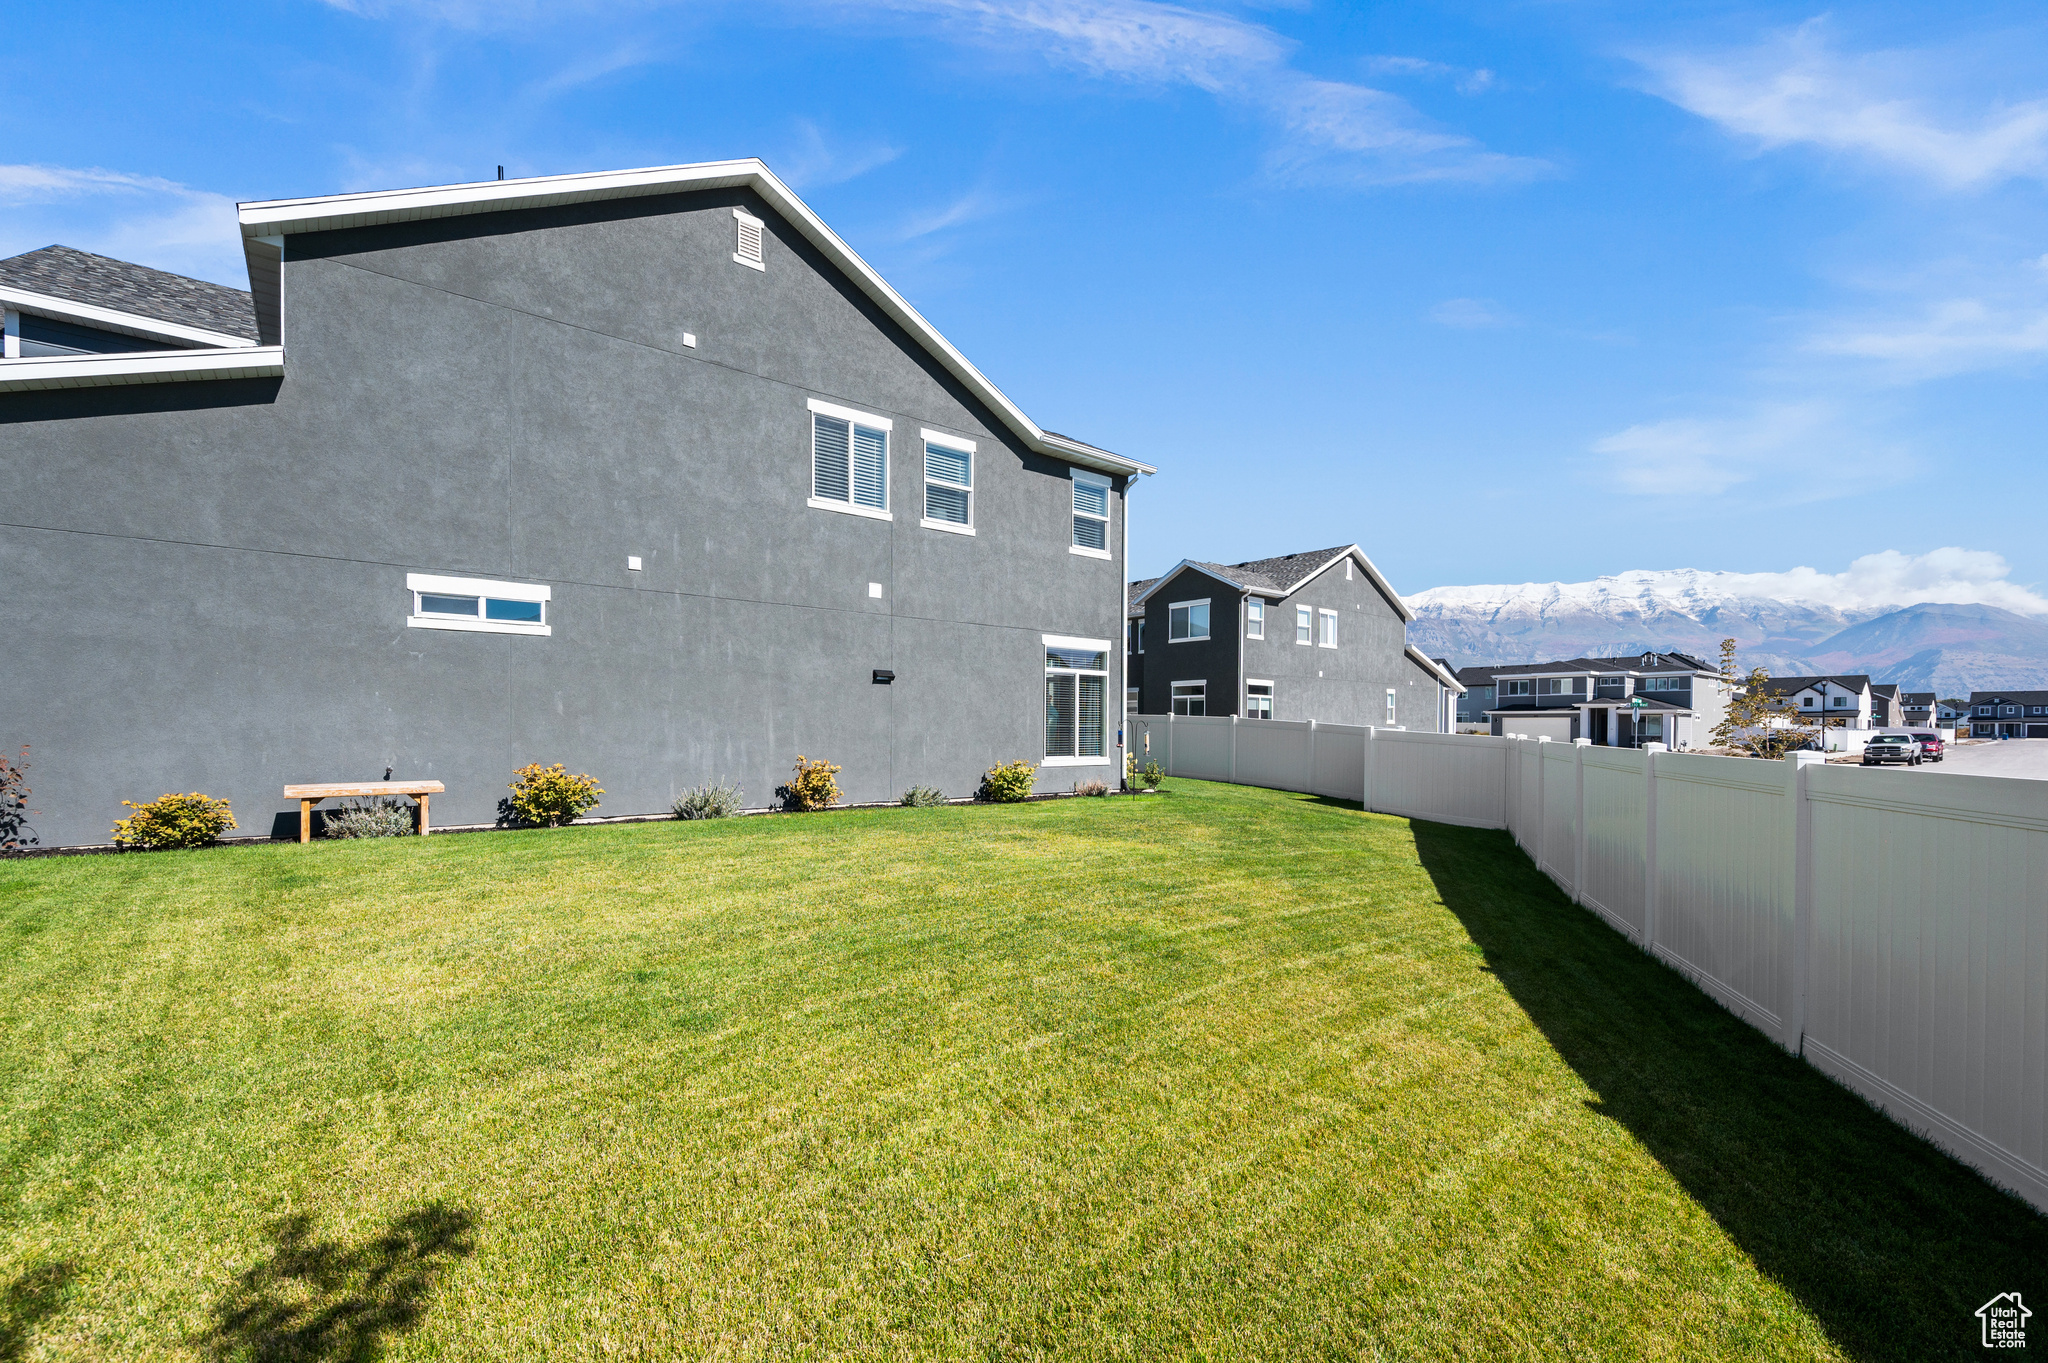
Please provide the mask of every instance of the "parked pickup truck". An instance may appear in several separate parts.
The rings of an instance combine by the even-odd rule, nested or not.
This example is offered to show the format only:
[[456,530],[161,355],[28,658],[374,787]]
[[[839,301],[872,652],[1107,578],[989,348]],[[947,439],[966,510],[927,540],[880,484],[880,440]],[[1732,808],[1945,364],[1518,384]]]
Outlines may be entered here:
[[1904,734],[1880,734],[1870,739],[1863,749],[1862,765],[1878,765],[1895,762],[1918,766],[1922,759],[1922,745],[1915,736]]

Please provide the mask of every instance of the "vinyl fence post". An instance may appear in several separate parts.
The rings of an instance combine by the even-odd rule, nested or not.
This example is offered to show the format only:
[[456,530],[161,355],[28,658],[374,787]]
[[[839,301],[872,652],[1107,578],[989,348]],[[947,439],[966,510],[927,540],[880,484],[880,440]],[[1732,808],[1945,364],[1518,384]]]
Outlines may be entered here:
[[1788,753],[1787,793],[1791,804],[1792,858],[1792,936],[1790,995],[1785,1013],[1785,1036],[1782,1043],[1795,1054],[1803,1055],[1811,958],[1814,875],[1814,854],[1809,767],[1825,762],[1823,754],[1808,752]]
[[1308,746],[1307,771],[1304,789],[1311,794],[1320,794],[1315,785],[1316,771],[1315,757],[1316,753],[1317,722],[1311,719],[1308,723]]
[[1174,760],[1174,715],[1170,710],[1167,716],[1168,723],[1166,749],[1166,773],[1170,776],[1176,775]]
[[1579,738],[1574,740],[1574,840],[1572,878],[1572,894],[1574,901],[1582,905],[1586,902],[1583,890],[1587,841],[1585,822],[1585,777],[1584,758],[1591,739]]
[[1230,783],[1236,783],[1237,777],[1237,743],[1239,716],[1234,714],[1230,717],[1229,776]]
[[1644,866],[1645,872],[1642,947],[1647,951],[1653,951],[1657,938],[1658,917],[1657,824],[1657,760],[1667,749],[1660,743],[1643,744],[1645,785],[1644,798]]
[[1368,725],[1365,729],[1364,737],[1361,803],[1365,810],[1372,811],[1374,807],[1377,727]]
[[1539,871],[1545,871],[1547,844],[1547,817],[1546,790],[1547,762],[1543,746],[1552,740],[1547,736],[1540,736],[1535,741],[1537,746],[1533,750],[1537,766],[1537,782],[1535,846],[1535,861]]

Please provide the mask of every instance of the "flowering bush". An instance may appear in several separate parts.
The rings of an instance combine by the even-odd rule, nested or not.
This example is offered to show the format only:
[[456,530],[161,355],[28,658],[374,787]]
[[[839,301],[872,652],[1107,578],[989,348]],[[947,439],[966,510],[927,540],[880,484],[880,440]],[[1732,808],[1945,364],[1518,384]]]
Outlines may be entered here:
[[199,847],[215,842],[222,833],[238,826],[230,811],[230,802],[195,792],[187,794],[166,794],[146,804],[123,801],[123,805],[136,811],[132,816],[117,821],[112,828],[112,840],[121,847],[157,849]]
[[599,804],[598,796],[604,793],[594,777],[584,774],[569,775],[560,762],[548,767],[532,764],[519,770],[510,786],[513,794],[509,802],[511,812],[520,824],[554,827],[570,822]]
[[323,826],[325,836],[332,838],[380,838],[412,835],[415,831],[412,806],[402,800],[381,798],[351,800],[325,815]]
[[1035,766],[1025,761],[1019,760],[994,767],[985,772],[980,794],[982,799],[995,802],[1016,802],[1025,800],[1032,792],[1035,779]]
[[721,779],[718,783],[708,782],[687,791],[674,802],[672,810],[677,818],[687,820],[724,818],[738,815],[743,807],[744,792],[738,784]]
[[794,810],[811,811],[823,809],[839,802],[842,796],[833,777],[843,768],[823,760],[811,761],[800,754],[794,766],[792,780],[781,789],[786,804]]

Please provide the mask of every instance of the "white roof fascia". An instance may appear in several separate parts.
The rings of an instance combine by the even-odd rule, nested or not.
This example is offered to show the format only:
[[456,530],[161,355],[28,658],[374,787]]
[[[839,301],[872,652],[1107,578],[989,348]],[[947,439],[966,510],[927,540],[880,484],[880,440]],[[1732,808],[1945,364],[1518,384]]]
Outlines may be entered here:
[[1035,452],[1117,475],[1155,474],[1152,466],[1059,437],[1049,437],[791,191],[759,159],[747,159],[607,172],[596,172],[239,204],[240,224],[244,238],[273,237],[434,218],[709,189],[747,187],[759,195],[810,242],[843,269],[884,312],[913,335],[961,382],[980,398]]
[[1347,556],[1355,557],[1367,576],[1396,607],[1404,623],[1412,623],[1417,617],[1360,547],[1354,544],[1335,554],[1327,561],[1292,584],[1280,595],[1290,595],[1311,580]]
[[0,392],[113,386],[148,383],[283,376],[285,361],[284,348],[241,346],[231,349],[138,352],[106,355],[33,357],[0,359]]
[[101,330],[159,341],[220,348],[244,348],[257,345],[248,339],[8,286],[0,286],[0,303],[13,310],[80,324]]
[[1255,591],[1231,580],[1191,560],[1184,559],[1160,577],[1149,587],[1130,603],[1133,607],[1141,605],[1182,571],[1189,568],[1240,591]]
[[1465,694],[1469,689],[1414,645],[1404,645],[1404,651],[1407,656],[1437,678],[1445,685],[1459,694]]

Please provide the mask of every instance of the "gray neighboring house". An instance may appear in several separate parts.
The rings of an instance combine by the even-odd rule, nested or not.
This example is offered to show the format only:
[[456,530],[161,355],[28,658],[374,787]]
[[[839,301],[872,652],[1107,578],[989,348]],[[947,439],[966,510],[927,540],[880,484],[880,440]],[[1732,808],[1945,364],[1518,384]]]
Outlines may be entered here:
[[1972,736],[1980,738],[2048,738],[2048,691],[1972,691],[1970,698],[1968,726]]
[[1460,685],[1447,667],[1406,642],[1406,627],[1414,615],[1356,544],[1229,565],[1185,560],[1161,577],[1129,583],[1130,704],[1142,713],[1298,720],[1451,732]]
[[1490,687],[1492,699],[1474,713],[1485,716],[1486,733],[1568,741],[1584,737],[1597,746],[1634,747],[1658,741],[1673,749],[1705,746],[1726,712],[1728,695],[1716,669],[1690,654],[1651,651],[1635,656],[1579,658],[1540,663],[1465,668],[1457,675],[1471,692]]
[[661,812],[684,787],[728,775],[765,805],[799,753],[836,762],[849,800],[883,800],[918,782],[966,795],[996,761],[1042,760],[1041,790],[1119,772],[1126,495],[1147,465],[1039,428],[756,160],[243,204],[249,294],[56,247],[0,264],[10,340],[0,370],[11,721],[0,741],[31,744],[37,828],[48,846],[104,841],[122,802],[193,789],[232,799],[244,836],[296,832],[285,783],[382,777],[442,780],[435,821],[490,823],[516,766],[560,761],[603,780],[602,815]]

